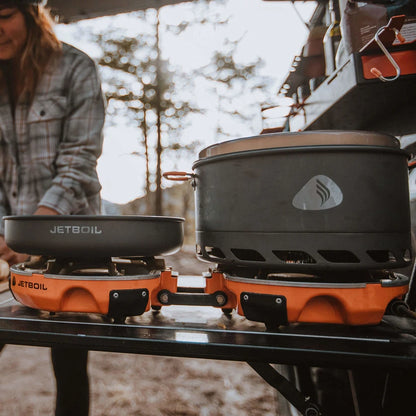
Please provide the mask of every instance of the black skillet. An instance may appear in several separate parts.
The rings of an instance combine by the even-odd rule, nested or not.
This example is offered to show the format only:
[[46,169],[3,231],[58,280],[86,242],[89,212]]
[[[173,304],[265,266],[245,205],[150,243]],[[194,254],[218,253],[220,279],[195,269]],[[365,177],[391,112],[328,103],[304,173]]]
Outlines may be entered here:
[[147,216],[78,216],[74,215],[68,216],[55,215],[47,216],[32,215],[28,216],[12,216],[4,217],[5,223],[5,239],[8,246],[15,251],[31,255],[43,255],[59,257],[101,257],[136,256],[147,257],[165,254],[170,254],[179,250],[183,242],[183,225],[184,219],[175,217]]

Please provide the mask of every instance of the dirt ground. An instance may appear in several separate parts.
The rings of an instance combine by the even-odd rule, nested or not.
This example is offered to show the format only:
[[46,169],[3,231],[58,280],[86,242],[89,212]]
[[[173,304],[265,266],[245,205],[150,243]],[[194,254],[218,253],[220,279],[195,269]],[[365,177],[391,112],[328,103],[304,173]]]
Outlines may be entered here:
[[[209,360],[150,356],[101,352],[89,352],[89,370],[91,390],[91,416],[258,416],[267,416],[276,415],[276,401],[274,389],[269,386],[245,363]],[[7,345],[0,356],[0,416],[44,416],[53,415],[55,389],[49,349],[43,348]],[[167,263],[182,274],[198,274],[209,269],[209,265],[196,260],[192,248],[186,246],[181,252],[166,259]]]

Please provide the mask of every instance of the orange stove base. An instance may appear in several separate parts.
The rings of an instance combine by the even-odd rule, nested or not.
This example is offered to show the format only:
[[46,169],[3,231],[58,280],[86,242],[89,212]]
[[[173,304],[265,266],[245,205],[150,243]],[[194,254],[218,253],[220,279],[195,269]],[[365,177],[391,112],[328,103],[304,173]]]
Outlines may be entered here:
[[[266,322],[291,323],[302,322],[353,325],[372,325],[380,322],[390,302],[395,299],[402,299],[408,289],[408,279],[398,274],[395,281],[382,281],[374,283],[360,283],[344,284],[284,282],[231,277],[219,272],[213,272],[205,275],[205,287],[203,291],[207,294],[224,294],[227,301],[220,306],[224,310],[236,309],[237,313],[250,319]],[[98,276],[84,277],[53,275],[44,275],[33,272],[19,272],[12,267],[10,281],[10,288],[17,301],[29,307],[52,312],[78,312],[125,316],[139,315],[153,307],[168,306],[161,303],[158,295],[162,290],[178,294],[177,275],[170,270],[166,270],[157,275],[141,276]],[[118,309],[123,301],[131,304],[126,310]],[[139,299],[142,304],[141,310],[134,306]],[[256,309],[263,310],[263,315],[259,318]],[[251,303],[255,297],[257,303]]]

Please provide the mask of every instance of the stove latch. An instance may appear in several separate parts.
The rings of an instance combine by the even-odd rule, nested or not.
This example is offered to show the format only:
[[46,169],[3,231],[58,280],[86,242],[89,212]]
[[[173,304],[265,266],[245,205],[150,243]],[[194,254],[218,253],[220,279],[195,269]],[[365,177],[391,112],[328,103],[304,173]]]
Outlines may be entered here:
[[109,291],[109,304],[108,315],[113,318],[115,323],[124,323],[126,317],[142,315],[146,311],[149,300],[149,290],[144,288],[142,289],[116,290]]
[[245,317],[250,320],[265,323],[267,328],[272,328],[280,325],[284,325],[288,324],[286,300],[284,296],[246,292],[242,292],[240,296],[240,302]]

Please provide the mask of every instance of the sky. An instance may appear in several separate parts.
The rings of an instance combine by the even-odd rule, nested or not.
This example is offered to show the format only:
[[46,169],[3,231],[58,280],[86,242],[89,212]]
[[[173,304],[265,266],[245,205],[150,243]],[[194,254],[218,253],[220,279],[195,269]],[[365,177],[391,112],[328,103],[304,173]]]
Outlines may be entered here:
[[[164,57],[169,59],[172,64],[185,70],[204,65],[212,52],[224,36],[241,39],[236,56],[239,61],[250,63],[260,57],[264,63],[260,73],[272,79],[271,96],[277,95],[279,86],[288,72],[294,56],[299,53],[307,37],[307,31],[303,20],[308,21],[315,7],[314,2],[296,2],[297,13],[290,2],[279,2],[256,0],[229,0],[226,13],[229,18],[226,34],[223,29],[201,32],[196,29],[180,36],[169,34],[163,35],[162,40]],[[137,129],[125,122],[114,123],[108,120],[104,132],[104,141],[103,152],[98,162],[98,172],[102,186],[102,198],[111,202],[123,204],[143,195],[144,175],[144,158],[138,156],[140,152]],[[139,28],[134,14],[122,14],[114,16],[91,19],[68,25],[57,25],[56,31],[60,39],[77,47],[97,59],[100,51],[81,34],[86,31],[102,32],[113,28],[133,36],[140,36],[140,32],[146,28]],[[210,112],[192,120],[194,121],[183,133],[183,140],[197,140],[201,146],[196,153],[181,161],[179,166],[171,164],[167,161],[165,170],[176,169],[190,172],[199,150],[217,141],[223,141],[214,134],[215,120]],[[185,3],[162,8],[160,16],[161,22],[174,25],[185,19],[189,14],[189,5]],[[235,125],[235,138],[256,135],[261,131],[260,110],[248,125]],[[196,87],[191,93],[202,100],[210,100],[202,84]],[[127,91],[134,86],[126,85]]]

